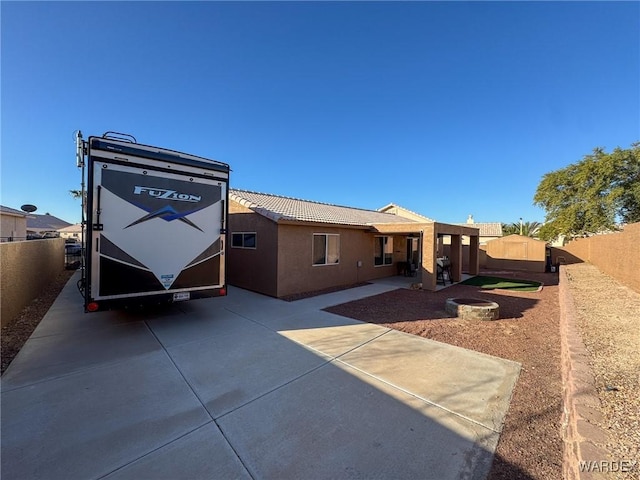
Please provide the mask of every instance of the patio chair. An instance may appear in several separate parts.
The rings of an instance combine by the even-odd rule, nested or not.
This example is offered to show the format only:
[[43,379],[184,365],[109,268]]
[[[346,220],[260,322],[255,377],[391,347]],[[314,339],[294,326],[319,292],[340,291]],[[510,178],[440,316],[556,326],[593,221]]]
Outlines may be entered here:
[[407,276],[414,277],[417,275],[417,269],[416,265],[412,262],[407,262],[407,267],[405,275]]
[[441,283],[446,286],[447,279],[449,280],[450,284],[454,284],[453,283],[450,266],[451,264],[449,258],[439,258],[436,260],[437,274],[437,283],[443,282]]

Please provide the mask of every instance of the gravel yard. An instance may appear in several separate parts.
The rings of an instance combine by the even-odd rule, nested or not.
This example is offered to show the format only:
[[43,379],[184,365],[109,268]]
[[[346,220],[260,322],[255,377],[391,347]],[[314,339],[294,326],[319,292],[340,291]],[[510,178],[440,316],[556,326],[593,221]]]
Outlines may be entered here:
[[577,312],[577,326],[590,358],[589,362],[594,376],[603,420],[599,425],[608,435],[606,448],[611,458],[588,460],[618,462],[638,462],[632,472],[610,472],[607,477],[627,480],[640,477],[640,294],[620,284],[612,278],[602,274],[594,266],[587,264],[566,265],[566,271]]

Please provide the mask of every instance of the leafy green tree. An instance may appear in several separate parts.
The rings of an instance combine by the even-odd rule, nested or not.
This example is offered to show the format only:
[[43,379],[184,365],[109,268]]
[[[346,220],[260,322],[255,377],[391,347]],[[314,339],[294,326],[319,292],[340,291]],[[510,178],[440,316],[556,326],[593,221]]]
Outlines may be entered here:
[[626,150],[616,149],[611,155],[618,169],[618,178],[619,186],[622,191],[620,198],[620,207],[618,212],[621,222],[630,223],[640,222],[640,143],[634,143],[631,149]]
[[578,162],[544,175],[534,195],[534,204],[543,208],[546,212],[546,220],[539,233],[541,238],[548,240],[562,234],[572,237],[580,236],[605,230],[615,230],[619,222],[640,222],[640,143],[634,143],[630,149],[623,150],[617,147],[612,153],[606,153],[602,148],[598,148]]
[[534,222],[522,222],[518,221],[510,224],[502,224],[503,235],[517,234],[534,238],[538,238],[538,234],[540,229],[542,225],[540,222],[532,221]]

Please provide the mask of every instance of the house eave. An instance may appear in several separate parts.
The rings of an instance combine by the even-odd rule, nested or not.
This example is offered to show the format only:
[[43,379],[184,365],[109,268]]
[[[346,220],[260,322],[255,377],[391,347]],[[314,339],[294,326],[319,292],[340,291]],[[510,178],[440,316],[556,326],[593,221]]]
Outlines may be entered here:
[[311,226],[315,227],[332,228],[354,229],[359,230],[370,230],[372,226],[366,225],[357,225],[341,223],[324,222],[314,221],[307,221],[294,219],[284,218],[281,217],[277,220],[273,220],[279,225]]

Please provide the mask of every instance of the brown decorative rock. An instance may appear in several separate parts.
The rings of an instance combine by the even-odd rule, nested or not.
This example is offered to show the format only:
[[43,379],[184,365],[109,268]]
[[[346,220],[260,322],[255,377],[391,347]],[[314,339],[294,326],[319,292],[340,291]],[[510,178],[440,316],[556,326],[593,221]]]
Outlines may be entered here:
[[450,298],[446,300],[445,308],[446,312],[453,316],[459,317],[466,320],[497,320],[499,317],[499,305],[495,302],[474,298]]

